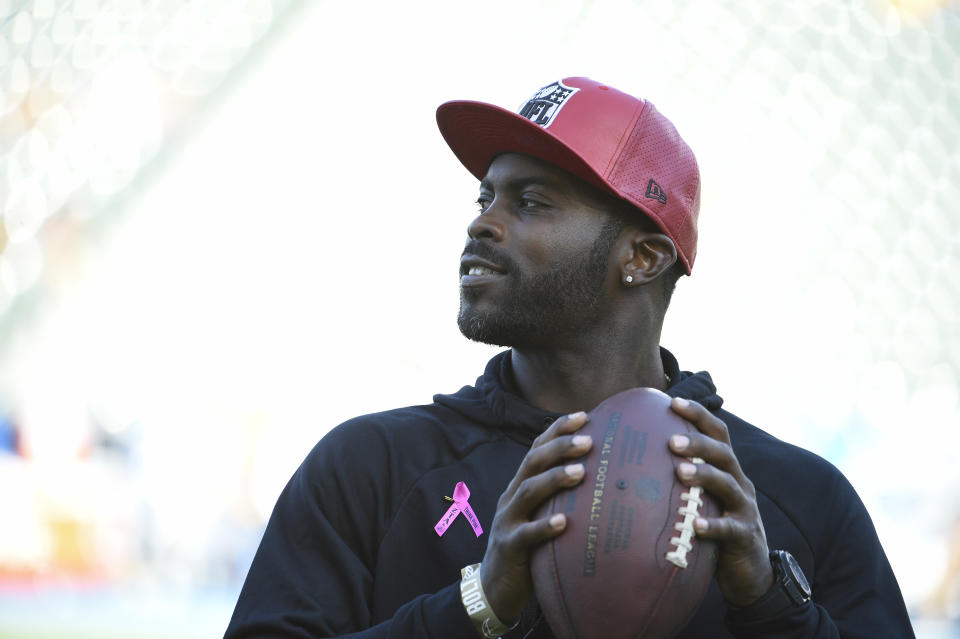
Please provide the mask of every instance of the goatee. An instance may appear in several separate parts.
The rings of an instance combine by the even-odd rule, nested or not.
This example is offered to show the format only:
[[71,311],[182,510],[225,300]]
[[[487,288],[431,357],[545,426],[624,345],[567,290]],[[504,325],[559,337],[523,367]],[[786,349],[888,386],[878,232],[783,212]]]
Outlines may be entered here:
[[590,250],[573,258],[561,259],[548,271],[524,275],[514,262],[485,242],[474,240],[468,241],[465,251],[492,261],[506,270],[496,308],[491,311],[480,311],[474,303],[487,291],[462,288],[458,326],[463,335],[471,340],[494,345],[526,349],[540,347],[576,336],[594,323],[601,306],[601,295],[609,261],[610,250],[620,231],[619,224],[604,227]]

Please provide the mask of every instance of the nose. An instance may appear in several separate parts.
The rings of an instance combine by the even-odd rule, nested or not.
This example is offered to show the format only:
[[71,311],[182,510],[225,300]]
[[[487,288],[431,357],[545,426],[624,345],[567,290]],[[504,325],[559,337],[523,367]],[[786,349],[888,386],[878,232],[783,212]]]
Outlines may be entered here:
[[488,208],[486,211],[478,215],[468,226],[468,236],[472,239],[488,239],[499,242],[503,239],[504,232],[504,228],[501,222],[496,219]]

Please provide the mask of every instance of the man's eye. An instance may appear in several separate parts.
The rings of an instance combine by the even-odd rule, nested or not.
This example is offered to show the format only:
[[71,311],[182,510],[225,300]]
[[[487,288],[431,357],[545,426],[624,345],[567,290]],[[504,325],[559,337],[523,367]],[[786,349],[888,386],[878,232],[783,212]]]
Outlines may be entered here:
[[538,201],[528,198],[521,198],[518,203],[520,208],[527,209],[536,208],[542,205]]
[[480,213],[482,213],[489,207],[490,201],[486,196],[481,196],[477,198],[476,203],[478,207]]

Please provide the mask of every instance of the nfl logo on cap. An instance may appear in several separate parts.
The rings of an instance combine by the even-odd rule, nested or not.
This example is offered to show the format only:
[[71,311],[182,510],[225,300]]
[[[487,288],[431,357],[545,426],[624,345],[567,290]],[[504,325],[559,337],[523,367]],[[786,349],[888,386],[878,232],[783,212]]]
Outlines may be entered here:
[[579,90],[578,88],[565,86],[561,80],[540,88],[519,110],[519,114],[543,128],[548,128],[558,114],[563,105]]

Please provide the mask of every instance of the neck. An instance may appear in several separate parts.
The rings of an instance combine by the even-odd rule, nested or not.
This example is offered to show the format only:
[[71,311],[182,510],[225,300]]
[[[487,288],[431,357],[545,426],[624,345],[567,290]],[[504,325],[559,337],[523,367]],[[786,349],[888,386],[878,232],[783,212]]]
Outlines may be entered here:
[[560,349],[514,349],[511,354],[511,362],[517,387],[523,397],[538,408],[567,414],[580,410],[588,411],[610,396],[627,389],[642,386],[665,390],[667,386],[657,338],[640,343],[638,339],[618,342],[608,340],[605,344],[582,347],[573,346]]

